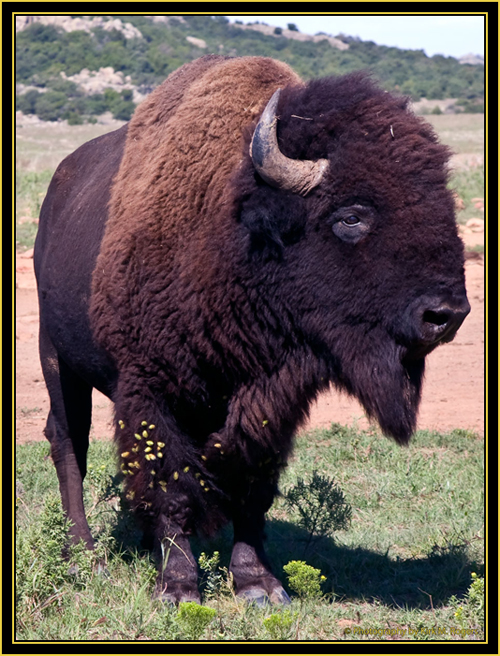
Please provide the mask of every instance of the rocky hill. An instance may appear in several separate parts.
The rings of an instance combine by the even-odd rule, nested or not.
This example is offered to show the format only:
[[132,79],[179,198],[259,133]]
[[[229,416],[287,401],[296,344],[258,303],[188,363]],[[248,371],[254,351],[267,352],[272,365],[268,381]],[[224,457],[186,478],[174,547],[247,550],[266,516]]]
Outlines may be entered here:
[[16,32],[21,31],[30,26],[36,23],[44,25],[50,25],[68,32],[80,30],[90,33],[94,28],[99,27],[106,31],[116,30],[122,33],[126,39],[137,38],[142,38],[141,32],[130,23],[125,23],[118,18],[96,16],[91,17],[53,16],[47,15],[41,16],[16,16]]
[[[424,52],[385,47],[343,35],[304,34],[295,29],[283,29],[260,23],[232,23],[223,16],[46,16],[16,16],[16,109],[28,115],[38,115],[42,120],[94,121],[96,116],[110,111],[116,119],[128,120],[137,103],[170,73],[183,64],[207,53],[217,53],[231,56],[252,55],[270,56],[287,62],[305,79],[363,69],[370,70],[387,89],[409,95],[416,101],[426,98],[439,100],[435,111],[457,111],[481,111],[484,92],[484,68],[474,56],[465,56],[460,62],[452,57],[427,57]],[[442,104],[447,99],[454,99],[453,103]]]
[[340,50],[346,50],[350,47],[348,44],[337,38],[322,33],[314,36],[302,33],[297,30],[284,29],[260,23],[251,23],[247,24],[235,23],[231,23],[231,25],[237,28],[254,30],[275,38],[282,37],[304,42],[312,42],[317,43],[325,41],[331,45],[331,46]]

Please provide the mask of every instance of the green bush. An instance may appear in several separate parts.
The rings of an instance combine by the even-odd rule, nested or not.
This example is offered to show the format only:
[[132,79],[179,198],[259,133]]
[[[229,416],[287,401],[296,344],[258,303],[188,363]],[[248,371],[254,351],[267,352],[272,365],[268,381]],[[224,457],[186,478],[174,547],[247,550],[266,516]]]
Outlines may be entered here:
[[36,114],[36,104],[38,99],[41,94],[35,89],[32,89],[21,95],[16,95],[16,110],[21,110],[25,114]]
[[294,625],[297,621],[299,614],[288,609],[284,609],[284,610],[272,613],[271,615],[263,620],[263,626],[270,635],[271,639],[284,641],[292,638],[292,630]]
[[471,610],[475,612],[477,615],[481,624],[484,625],[485,590],[485,585],[484,578],[479,576],[474,572],[470,575],[473,581],[468,591],[467,598],[468,596],[468,604]]
[[36,113],[41,120],[48,121],[55,121],[62,117],[64,111],[64,107],[67,101],[67,95],[58,91],[49,91],[46,93],[40,94],[36,101]]
[[82,125],[84,122],[82,116],[76,112],[72,111],[65,113],[64,118],[68,120],[68,125]]
[[116,104],[113,109],[113,117],[118,120],[122,120],[127,121],[131,118],[135,110],[135,104],[130,101],[128,102],[123,100]]
[[288,582],[290,589],[296,593],[302,599],[318,599],[322,594],[320,585],[326,581],[326,577],[322,576],[320,570],[308,565],[303,561],[291,561],[283,568],[288,577]]
[[202,572],[202,585],[205,599],[220,599],[225,596],[230,596],[233,589],[232,576],[226,567],[220,567],[220,555],[218,551],[214,551],[213,556],[209,557],[203,552],[199,555],[198,563]]
[[454,596],[450,599],[451,605],[455,607],[454,617],[463,629],[479,628],[484,631],[485,607],[485,595],[484,578],[479,576],[474,572],[471,573],[472,582],[462,603]]
[[120,120],[129,120],[135,110],[135,105],[131,99],[132,97],[132,90],[124,90],[120,93],[108,87],[104,92],[104,101],[106,106],[106,110],[112,112],[114,118]]
[[183,636],[189,640],[199,640],[205,630],[217,614],[215,609],[201,606],[195,602],[180,602],[176,622],[183,634]]
[[[88,551],[82,542],[75,546],[68,546],[68,531],[69,525],[63,514],[60,498],[55,495],[49,495],[46,501],[39,521],[26,532],[19,532],[17,536],[16,549],[16,601],[23,607],[32,611],[48,605],[53,601],[61,597],[65,585],[70,584],[83,589],[92,576],[93,566],[97,553]],[[61,557],[64,552],[68,558]]]
[[335,531],[347,529],[351,520],[352,510],[350,505],[346,503],[342,490],[329,478],[321,475],[314,471],[310,481],[306,482],[300,477],[297,483],[284,493],[285,503],[289,510],[297,516],[297,524],[309,534],[308,543],[315,537],[319,538],[332,535]]
[[457,101],[457,106],[462,106],[464,113],[484,113],[484,101],[478,98],[468,99],[470,98],[462,98]]
[[108,110],[108,106],[105,98],[103,94],[92,94],[86,98],[86,106],[87,112],[91,115],[98,115],[102,114]]
[[50,90],[59,92],[63,93],[67,96],[70,97],[79,95],[83,95],[83,91],[79,91],[77,84],[70,80],[65,79],[61,77],[56,77],[47,81],[46,86]]

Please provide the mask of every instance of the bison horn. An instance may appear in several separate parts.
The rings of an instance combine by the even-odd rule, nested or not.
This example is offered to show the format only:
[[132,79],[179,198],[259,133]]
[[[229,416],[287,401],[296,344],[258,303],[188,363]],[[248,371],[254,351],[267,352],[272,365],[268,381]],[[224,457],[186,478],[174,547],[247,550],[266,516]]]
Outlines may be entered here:
[[320,183],[328,164],[327,159],[320,159],[316,161],[302,160],[297,160],[286,157],[280,150],[278,145],[276,128],[277,122],[276,110],[281,90],[279,88],[272,96],[263,112],[254,132],[250,146],[250,154],[255,168],[263,180],[274,187],[291,191],[304,196]]

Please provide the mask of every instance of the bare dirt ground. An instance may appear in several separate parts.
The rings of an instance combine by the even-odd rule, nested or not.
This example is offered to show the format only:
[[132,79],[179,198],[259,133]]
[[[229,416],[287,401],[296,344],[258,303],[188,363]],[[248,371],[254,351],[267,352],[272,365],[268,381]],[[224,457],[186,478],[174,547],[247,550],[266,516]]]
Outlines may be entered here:
[[[466,267],[467,290],[472,310],[454,341],[437,349],[427,359],[426,376],[419,420],[419,428],[445,430],[456,428],[470,429],[480,434],[484,434],[484,277],[483,256],[476,255],[467,260]],[[49,401],[38,358],[38,307],[32,258],[17,255],[16,263],[16,442],[21,443],[44,439],[43,430],[49,408]],[[333,422],[365,428],[368,424],[361,406],[355,401],[333,391],[321,396],[312,409],[309,423],[305,428],[327,427]],[[99,439],[112,437],[112,408],[107,398],[94,390],[92,436]],[[469,246],[483,242],[483,233],[462,235]]]

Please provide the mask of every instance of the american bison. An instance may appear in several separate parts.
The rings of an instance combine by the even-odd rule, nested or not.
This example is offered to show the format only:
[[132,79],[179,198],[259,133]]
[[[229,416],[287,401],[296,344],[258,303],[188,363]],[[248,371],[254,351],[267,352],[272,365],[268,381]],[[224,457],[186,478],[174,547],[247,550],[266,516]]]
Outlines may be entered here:
[[227,520],[234,524],[234,544],[230,566],[237,594],[252,601],[287,602],[287,594],[271,571],[263,548],[264,516],[276,495],[279,475],[290,453],[293,437],[318,393],[332,385],[358,398],[367,412],[397,443],[406,444],[415,428],[426,355],[441,343],[450,341],[470,310],[464,285],[463,250],[454,219],[454,197],[446,186],[448,153],[427,123],[408,110],[407,99],[383,91],[364,72],[303,82],[287,65],[267,58],[206,56],[178,69],[140,105],[128,125],[83,145],[58,166],[43,204],[35,250],[40,309],[40,354],[51,405],[45,431],[57,471],[64,509],[72,523],[72,538],[93,545],[82,500],[91,413],[91,392],[94,387],[113,399],[115,410],[115,438],[127,497],[159,562],[155,594],[166,601],[199,600],[197,569],[187,537],[195,531],[213,532]]

